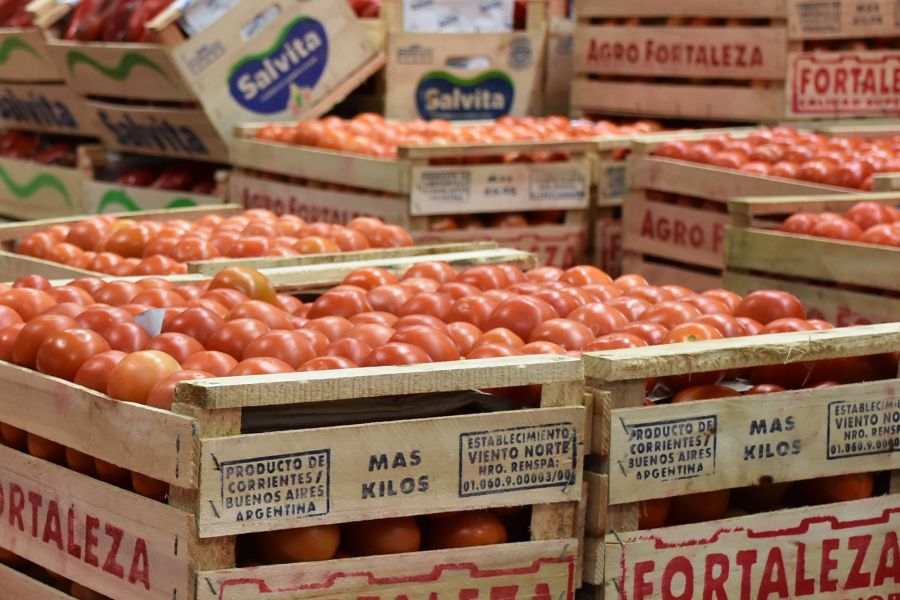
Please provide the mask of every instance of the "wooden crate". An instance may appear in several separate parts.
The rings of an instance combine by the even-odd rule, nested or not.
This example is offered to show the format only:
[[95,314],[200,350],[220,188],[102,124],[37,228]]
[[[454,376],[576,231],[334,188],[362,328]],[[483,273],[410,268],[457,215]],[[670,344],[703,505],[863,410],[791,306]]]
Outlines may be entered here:
[[[740,293],[767,287],[785,289],[798,295],[812,314],[843,326],[858,324],[900,321],[900,301],[897,297],[900,292],[900,249],[799,235],[776,231],[783,218],[799,211],[823,212],[830,211],[842,213],[859,201],[874,201],[891,205],[898,204],[897,194],[876,193],[842,196],[821,196],[735,199],[728,205],[734,225],[729,229],[725,246],[726,286]],[[766,218],[777,219],[765,224]]]
[[[346,274],[358,268],[377,266],[401,273],[418,262],[437,260],[459,265],[511,263],[527,268],[537,266],[537,259],[527,252],[506,248],[499,248],[496,243],[465,241],[460,243],[430,244],[399,248],[373,249],[351,252],[306,255],[278,258],[220,259],[187,263],[188,273],[198,279],[206,278],[229,266],[247,266],[265,271],[276,284],[309,285],[334,285],[340,282]],[[83,215],[76,217],[36,220],[25,223],[0,224],[0,279],[11,280],[33,273],[59,279],[93,276],[97,273],[62,264],[14,253],[16,242],[25,236],[56,224],[69,224],[85,219]],[[240,214],[243,210],[235,205],[212,205],[188,208],[174,208],[117,213],[116,216],[136,221],[180,218],[191,219],[214,213],[225,217]]]
[[85,178],[83,173],[79,168],[41,164],[31,161],[6,158],[0,158],[0,215],[15,219],[33,219],[48,216],[62,217],[84,213],[82,186]]
[[[900,457],[896,450],[896,432],[883,434],[841,419],[842,414],[872,415],[892,427],[900,401],[896,379],[826,388],[644,407],[645,378],[866,355],[900,350],[900,325],[892,324],[651,347],[642,349],[584,355],[587,391],[594,396],[591,450],[597,455],[597,471],[584,474],[590,486],[585,547],[585,578],[596,598],[646,598],[677,597],[671,585],[686,574],[695,599],[718,582],[721,595],[754,597],[773,567],[762,566],[776,559],[790,583],[786,597],[804,596],[793,584],[805,577],[796,557],[797,545],[845,547],[848,536],[872,536],[875,551],[863,557],[843,549],[835,553],[837,573],[847,574],[856,555],[865,566],[876,565],[886,536],[895,536],[900,520]],[[891,495],[852,502],[755,514],[699,524],[638,531],[638,501],[754,485],[762,481],[787,482],[852,473],[893,470]],[[653,461],[665,453],[633,442],[638,437],[667,444],[689,443],[694,452],[672,457],[665,470],[654,471]],[[848,598],[853,588],[840,577],[833,593],[807,592],[818,598]],[[867,585],[866,596],[898,590],[894,580]],[[751,554],[758,567],[752,571],[727,566]],[[806,563],[819,565],[818,554]],[[708,570],[715,561],[714,577]]]
[[[301,215],[318,215],[326,220],[341,223],[363,212],[406,227],[419,243],[456,242],[467,240],[491,240],[539,254],[542,262],[568,267],[581,261],[587,250],[593,174],[593,142],[561,142],[403,147],[396,161],[255,140],[256,127],[245,127],[232,145],[232,163],[249,171],[237,171],[231,178],[231,197],[242,201],[245,207],[260,207]],[[436,216],[528,211],[565,210],[565,221],[558,225],[506,229],[496,228],[449,231],[428,231],[429,219]],[[472,164],[482,157],[496,157],[508,152],[570,152],[569,160],[541,163],[510,163]],[[470,164],[432,164],[438,161],[463,158]],[[271,174],[290,179],[298,183],[272,181]]]
[[[228,378],[177,387],[175,413],[116,401],[104,395],[7,364],[0,364],[0,378],[31,398],[27,409],[9,395],[0,400],[0,420],[171,484],[169,507],[6,448],[0,448],[0,471],[6,498],[28,497],[38,507],[23,514],[28,526],[18,527],[16,518],[0,522],[0,546],[117,600],[247,598],[355,598],[403,591],[418,596],[471,588],[485,592],[513,584],[557,598],[573,598],[578,556],[577,521],[586,426],[581,361],[565,357],[540,356],[242,378]],[[530,541],[503,546],[237,569],[234,536],[250,532],[457,510],[532,505]],[[274,482],[282,497],[254,500],[250,520],[231,503],[248,467],[278,459],[305,474],[299,504],[285,498],[297,483]],[[417,395],[523,385],[541,385],[541,407],[517,409],[490,401],[494,411],[446,417],[465,403],[452,398],[423,398]],[[40,535],[57,510],[72,529],[57,529],[60,539]],[[505,450],[490,457],[476,451],[488,439]],[[385,460],[394,461],[405,456],[408,468],[381,469]],[[117,534],[120,542],[114,564],[108,557]],[[73,544],[100,557],[74,552]],[[519,463],[539,453],[545,460]],[[31,536],[32,519],[40,532]]]
[[81,147],[78,158],[79,164],[85,171],[91,173],[91,177],[85,180],[83,187],[83,204],[85,214],[98,214],[145,210],[158,211],[171,208],[186,208],[202,206],[220,205],[227,202],[228,180],[229,172],[225,169],[219,169],[214,174],[217,187],[211,194],[199,194],[191,192],[162,190],[148,187],[130,186],[120,185],[111,180],[123,173],[126,169],[148,164],[146,158],[130,156],[112,158],[102,146]]
[[[39,0],[43,8],[38,24],[47,31],[49,55],[72,87],[84,96],[170,102],[198,102],[221,137],[228,138],[232,127],[240,122],[264,118],[284,120],[323,114],[336,102],[332,94],[346,94],[347,81],[373,73],[383,62],[346,4],[317,0],[298,5],[279,0],[264,10],[252,2],[233,3],[217,7],[176,5],[163,12],[148,26],[159,37],[160,43],[84,43],[61,40],[59,22],[68,14],[70,7],[55,0]],[[283,54],[285,42],[304,49],[302,60],[295,51],[284,55],[292,61],[285,75],[279,75],[269,85],[278,84],[283,91],[274,95],[256,87],[253,67],[264,69],[273,56]]]
[[[893,81],[900,66],[900,55],[889,39],[898,37],[895,4],[890,0],[769,0],[751,3],[687,0],[674,6],[664,0],[647,0],[637,3],[626,0],[580,0],[576,2],[575,75],[572,93],[573,110],[661,117],[716,119],[750,122],[859,116],[881,117],[900,114],[896,91],[889,85],[865,84],[862,79]],[[889,50],[804,50],[804,42],[883,38]],[[731,21],[735,25],[665,26],[666,18],[701,17]],[[615,19],[641,20],[617,25]]]
[[730,222],[726,204],[732,198],[752,196],[758,197],[771,196],[853,193],[853,190],[828,186],[802,181],[761,176],[707,165],[651,156],[655,143],[635,142],[629,162],[630,193],[624,202],[622,243],[626,262],[633,264],[664,262],[683,271],[695,270],[720,279],[724,265],[723,256],[726,229]]

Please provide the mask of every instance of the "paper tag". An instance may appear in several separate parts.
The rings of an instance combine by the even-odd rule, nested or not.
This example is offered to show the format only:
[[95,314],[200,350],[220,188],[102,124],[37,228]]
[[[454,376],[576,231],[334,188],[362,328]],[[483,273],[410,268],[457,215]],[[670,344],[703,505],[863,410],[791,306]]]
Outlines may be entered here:
[[513,21],[513,0],[404,0],[404,30],[408,32],[435,33],[507,32],[512,31]]
[[160,335],[163,322],[166,313],[165,309],[154,308],[134,316],[133,321],[148,333],[152,338]]
[[207,28],[238,4],[240,0],[179,0],[173,6],[182,12],[183,16],[179,23],[188,36],[193,36]]

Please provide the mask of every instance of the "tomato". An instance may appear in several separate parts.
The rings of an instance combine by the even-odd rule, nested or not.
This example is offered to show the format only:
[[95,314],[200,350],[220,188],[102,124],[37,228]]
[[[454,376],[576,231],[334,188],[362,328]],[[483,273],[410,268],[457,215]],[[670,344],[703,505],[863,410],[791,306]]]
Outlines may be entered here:
[[277,295],[275,290],[268,278],[257,270],[247,267],[229,267],[217,273],[208,287],[212,291],[220,288],[238,290],[252,300],[260,300],[272,304],[277,304]]
[[638,348],[647,346],[648,342],[636,335],[620,332],[605,335],[597,338],[583,348],[583,352],[592,352],[631,348]]
[[662,343],[689,343],[703,340],[722,339],[724,336],[718,329],[711,325],[697,322],[690,322],[677,325],[669,331]]
[[[229,311],[238,305],[249,300],[248,296],[239,290],[227,288],[219,288],[205,293],[201,296],[201,300],[213,301],[220,305],[225,307]],[[220,315],[224,318],[225,315]]]
[[523,345],[516,347],[505,344],[493,342],[486,342],[481,344],[476,344],[472,350],[467,354],[466,359],[494,358],[501,357],[519,356],[523,353],[518,349],[525,346]]
[[127,281],[113,281],[106,284],[94,293],[95,302],[108,304],[114,306],[130,303],[142,290],[137,284]]
[[671,330],[676,326],[680,324],[695,320],[702,315],[701,311],[691,304],[684,301],[666,301],[658,304],[649,309],[640,316],[643,321],[657,322],[662,324]]
[[448,295],[435,292],[422,292],[414,295],[402,306],[398,316],[404,316],[416,314],[420,314],[431,315],[445,322],[449,314],[454,303],[453,299]]
[[776,384],[760,384],[755,386],[744,392],[744,395],[753,395],[773,393],[782,392],[787,390],[783,387]]
[[254,556],[265,564],[279,564],[328,560],[336,555],[340,541],[340,528],[336,525],[316,525],[295,529],[281,530],[250,534],[247,538]]
[[341,290],[331,290],[319,297],[312,305],[307,317],[311,319],[327,316],[339,316],[347,318],[359,313],[373,310],[366,300],[366,292],[347,289]]
[[322,332],[331,342],[346,336],[354,327],[352,322],[342,317],[334,316],[326,316],[313,319],[303,325],[302,329],[312,329]]
[[392,225],[383,225],[371,232],[371,235],[364,233],[373,247],[380,248],[386,248],[409,247],[414,245],[413,239],[407,231],[400,226]]
[[559,280],[565,272],[557,267],[546,266],[548,267],[540,267],[530,270],[525,274],[528,281],[538,282],[540,283]]
[[411,517],[399,517],[350,523],[342,525],[342,548],[354,556],[365,556],[396,554],[419,551],[421,544],[421,534],[415,519]]
[[270,357],[278,359],[290,365],[293,369],[297,369],[316,356],[316,352],[307,337],[303,334],[297,331],[276,330],[264,334],[251,341],[246,347],[243,354],[243,359],[262,357]]
[[432,362],[428,354],[423,350],[417,347],[407,343],[390,342],[373,350],[366,360],[361,366],[370,367],[375,366],[398,365],[406,365]]
[[445,262],[429,261],[427,262],[419,263],[409,268],[403,275],[403,279],[407,279],[416,277],[420,277],[435,280],[442,284],[456,280],[457,275],[456,268]]
[[436,291],[449,295],[455,300],[457,300],[468,296],[472,296],[481,294],[481,290],[473,285],[461,282],[451,281],[440,286]]
[[290,316],[284,311],[278,307],[272,304],[257,300],[249,300],[238,305],[231,309],[226,317],[226,321],[230,321],[245,318],[255,319],[263,322],[273,329],[291,329]]
[[625,317],[626,321],[635,321],[641,318],[643,314],[653,306],[645,300],[639,298],[635,298],[627,296],[622,296],[605,302],[605,306],[609,308],[616,309],[619,313]]
[[154,337],[144,344],[143,350],[156,350],[167,353],[171,356],[180,364],[192,355],[205,350],[204,346],[197,340],[183,333],[169,332]]
[[180,370],[174,372],[157,382],[148,394],[146,402],[148,406],[165,410],[171,410],[175,397],[175,387],[179,382],[210,378],[214,377],[213,373],[195,370]]
[[112,371],[125,357],[127,353],[117,350],[110,350],[93,355],[80,366],[73,379],[74,383],[102,393],[106,393],[109,377]]
[[244,360],[237,364],[228,375],[229,376],[264,375],[269,374],[294,373],[294,368],[289,364],[276,358],[268,357],[252,357]]
[[353,285],[358,286],[368,291],[380,286],[397,284],[398,280],[394,275],[385,269],[377,267],[366,267],[357,269],[349,274],[343,279],[342,284]]
[[497,300],[484,295],[476,295],[459,299],[454,303],[449,311],[442,319],[448,322],[465,322],[473,324],[480,329],[484,329],[493,311],[499,303]]
[[565,317],[573,312],[577,308],[593,301],[593,297],[577,288],[561,290],[545,288],[538,291],[530,295],[535,298],[543,300],[550,304],[559,315]]
[[592,303],[578,308],[570,313],[568,319],[584,325],[588,327],[594,336],[602,336],[619,330],[627,324],[628,320],[624,314],[615,308],[599,303]]
[[12,288],[0,294],[0,305],[4,305],[12,309],[21,317],[22,321],[27,322],[33,319],[57,303],[46,291],[27,288]]
[[350,318],[349,321],[355,326],[365,324],[376,324],[390,327],[400,319],[397,316],[388,312],[380,311],[369,311],[371,312],[360,313]]
[[645,300],[651,304],[656,304],[660,302],[674,300],[675,296],[671,291],[655,286],[637,286],[628,291],[625,295],[629,297],[639,298]]
[[594,266],[586,265],[578,265],[565,271],[559,280],[577,286],[597,284],[612,284],[613,280],[608,274]]
[[645,321],[635,321],[617,329],[616,332],[635,336],[643,340],[648,345],[656,345],[661,344],[669,332],[669,329],[660,323]]
[[846,218],[854,223],[862,230],[866,230],[873,226],[894,222],[892,212],[884,205],[874,202],[860,202],[853,205],[846,213]]
[[752,292],[745,297],[735,312],[735,317],[748,317],[764,325],[781,318],[794,317],[800,319],[806,319],[806,312],[799,300],[790,293],[777,290],[761,290]]
[[581,287],[581,290],[585,292],[597,302],[606,302],[615,298],[621,297],[624,293],[621,289],[611,284],[592,284]]
[[47,293],[58,303],[68,302],[75,303],[86,306],[94,303],[93,297],[86,291],[80,288],[69,285],[50,289]]
[[422,314],[414,314],[403,316],[394,323],[393,328],[398,331],[404,328],[417,325],[424,325],[445,333],[449,333],[446,323],[442,320],[432,315]]
[[0,437],[2,437],[3,444],[11,448],[22,451],[25,451],[27,446],[27,432],[23,430],[13,427],[5,423],[0,423]]
[[730,501],[730,490],[725,490],[690,494],[670,498],[670,505],[668,523],[674,525],[709,521],[721,518],[727,509]]
[[15,310],[5,305],[0,305],[0,329],[14,324],[23,323],[23,320]]
[[35,232],[21,239],[16,245],[15,251],[20,254],[37,258],[45,258],[52,247],[57,243],[47,232]]
[[517,350],[523,355],[539,355],[543,354],[560,355],[565,355],[568,351],[558,344],[542,340],[529,343],[524,345]]
[[334,356],[346,358],[356,364],[361,364],[368,356],[372,352],[372,347],[359,339],[351,338],[343,338],[330,343],[322,352],[322,356]]
[[111,350],[109,345],[99,333],[85,329],[69,329],[55,332],[46,337],[37,352],[35,363],[38,371],[53,376],[72,381],[80,368],[87,360],[95,355]]
[[93,297],[98,290],[106,284],[102,279],[95,277],[85,277],[74,280],[68,284],[69,286],[76,287],[84,290],[90,294]]
[[248,344],[262,335],[270,331],[270,327],[258,319],[242,318],[226,322],[224,326],[211,335],[207,340],[206,349],[223,352],[240,361]]
[[113,350],[118,350],[129,353],[143,349],[146,344],[150,342],[151,337],[144,329],[135,323],[131,322],[117,322],[103,329],[101,334]]
[[819,221],[819,215],[809,212],[800,212],[788,217],[779,227],[779,231],[802,235],[811,235],[812,230]]
[[188,371],[198,371],[210,373],[212,377],[224,377],[238,364],[237,360],[231,356],[222,352],[214,351],[203,351],[191,355],[182,365],[183,370]]
[[435,519],[429,520],[425,538],[425,546],[429,549],[439,549],[460,548],[502,544],[507,541],[507,531],[501,520],[487,511],[473,511],[471,512],[460,512],[442,519]]
[[359,366],[351,360],[340,356],[320,356],[309,361],[296,371],[301,372],[316,371],[355,368]]
[[77,324],[72,318],[62,315],[46,315],[36,317],[28,321],[21,330],[15,340],[12,350],[12,359],[15,364],[26,367],[34,368],[39,348],[48,337],[55,333],[70,329],[77,329]]
[[461,356],[466,356],[474,347],[476,342],[483,334],[481,330],[473,324],[464,322],[454,322],[447,325],[449,334]]
[[29,454],[37,458],[60,465],[65,465],[65,447],[57,443],[29,432],[27,435],[26,447]]
[[374,288],[366,294],[366,301],[373,311],[383,311],[395,314],[398,314],[401,308],[413,295],[413,291],[406,287],[401,285],[385,285]]
[[474,349],[486,344],[497,344],[509,346],[513,348],[519,348],[525,345],[524,341],[511,330],[504,328],[495,328],[485,332],[476,342],[473,347]]
[[692,321],[694,323],[714,327],[724,338],[742,337],[746,335],[745,331],[739,322],[734,318],[726,314],[706,314]]
[[527,339],[535,328],[547,319],[558,318],[558,314],[550,304],[538,298],[519,296],[515,296],[499,303],[493,311],[485,325],[484,329],[505,328],[510,330],[523,339]]
[[871,227],[865,231],[858,241],[861,243],[900,247],[900,226],[896,223],[877,225]]
[[541,324],[532,331],[529,342],[545,341],[557,344],[570,351],[580,351],[596,337],[592,329],[579,321],[567,319],[549,319]]
[[15,342],[19,334],[26,324],[23,323],[19,323],[0,328],[0,360],[7,362],[12,362],[12,354]]
[[819,219],[810,232],[810,235],[815,236],[839,240],[856,241],[862,236],[863,232],[855,223],[847,219],[840,217],[833,217],[835,218]]
[[153,235],[152,231],[143,224],[136,224],[123,227],[113,232],[103,245],[102,251],[110,252],[126,258],[140,258],[143,256],[144,248],[152,241]]
[[751,336],[756,335],[763,329],[763,325],[754,319],[747,317],[736,317],[735,320],[739,323],[743,330],[745,336]]
[[32,274],[21,277],[12,284],[12,288],[24,288],[48,291],[52,288],[52,286],[48,278],[42,275]]
[[159,381],[180,369],[178,362],[168,354],[153,350],[145,350],[129,354],[116,366],[110,374],[108,383],[107,394],[116,399],[142,404],[146,402],[149,393]]
[[462,283],[467,283],[473,285],[483,291],[498,289],[502,289],[512,284],[506,272],[497,265],[479,265],[468,268],[458,275],[456,281]]
[[217,314],[212,311],[202,307],[193,307],[165,319],[162,328],[163,333],[181,333],[192,337],[202,344],[217,330],[224,325],[225,320]]
[[680,391],[672,400],[673,403],[678,403],[737,396],[742,394],[729,387],[721,385],[703,385],[697,386],[689,387]]
[[417,347],[424,351],[433,362],[452,361],[459,360],[460,356],[459,352],[454,341],[449,335],[426,326],[408,326],[396,332],[389,342],[409,344]]

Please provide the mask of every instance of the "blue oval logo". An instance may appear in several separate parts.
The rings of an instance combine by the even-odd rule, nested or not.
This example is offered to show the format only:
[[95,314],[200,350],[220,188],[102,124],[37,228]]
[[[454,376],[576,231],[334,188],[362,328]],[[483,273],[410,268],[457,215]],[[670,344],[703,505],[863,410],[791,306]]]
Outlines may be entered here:
[[320,21],[307,17],[299,17],[285,27],[278,39],[267,51],[244,58],[233,67],[229,79],[229,88],[232,96],[242,107],[259,114],[273,114],[285,111],[291,107],[302,107],[308,100],[314,87],[322,77],[328,60],[329,48],[326,31]]
[[420,116],[425,119],[468,120],[495,119],[509,114],[512,109],[515,93],[513,81],[507,74],[500,71],[489,71],[471,79],[464,79],[443,71],[435,71],[427,74],[420,80],[416,93],[416,104]]

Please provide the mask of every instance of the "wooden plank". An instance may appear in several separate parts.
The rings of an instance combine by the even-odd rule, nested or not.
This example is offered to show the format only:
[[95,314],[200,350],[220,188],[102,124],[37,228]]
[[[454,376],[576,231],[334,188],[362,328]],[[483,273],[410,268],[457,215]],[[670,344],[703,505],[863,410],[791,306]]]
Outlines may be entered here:
[[689,265],[667,264],[645,260],[643,256],[632,252],[625,252],[622,259],[622,273],[638,273],[645,277],[651,284],[660,286],[669,284],[682,285],[694,290],[701,291],[722,287],[722,280],[720,275],[696,269],[691,269]]
[[782,27],[629,26],[625,27],[610,24],[596,26],[580,25],[576,30],[574,52],[574,70],[577,75],[620,75],[650,77],[684,77],[738,80],[784,80],[787,67],[787,30]]
[[651,189],[710,200],[727,201],[737,197],[749,197],[854,193],[852,190],[794,180],[755,175],[712,166],[656,157],[635,156],[629,160],[632,187],[639,189]]
[[858,202],[869,201],[889,205],[897,204],[898,198],[896,193],[865,193],[861,194],[835,195],[831,194],[818,195],[732,198],[728,203],[728,212],[734,219],[736,225],[748,226],[752,217],[777,215],[787,216],[800,211],[823,212],[829,211],[842,213]]
[[725,262],[728,269],[754,271],[795,278],[900,291],[900,249],[891,247],[849,242],[771,231],[742,228],[733,228],[729,230],[725,246]]
[[[835,600],[861,596],[869,598],[889,598],[897,592],[896,574],[888,557],[895,555],[896,533],[900,525],[900,496],[890,495],[859,501],[759,514],[740,518],[608,536],[606,540],[606,598],[619,598],[617,588],[630,597],[658,598],[672,588],[672,573],[677,581],[683,581],[686,573],[691,597],[718,593],[708,591],[715,587],[725,597],[766,597],[767,590],[782,589],[784,598],[807,596],[825,600]],[[853,573],[867,574],[865,587],[854,582]],[[711,573],[705,578],[699,574]]]
[[877,192],[886,192],[900,190],[900,173],[891,173],[889,174],[883,174],[875,175],[873,179],[873,190]]
[[33,600],[72,600],[73,597],[30,577],[26,574],[16,571],[6,565],[0,564],[0,589],[9,598]]
[[52,279],[70,279],[96,275],[96,273],[63,264],[0,250],[0,280],[7,281],[14,281],[29,274],[40,274]]
[[511,586],[530,597],[573,598],[578,582],[574,580],[575,564],[578,551],[576,539],[518,543],[499,546],[432,551],[390,556],[382,556],[220,571],[206,571],[198,573],[197,600],[290,600],[312,598],[328,598],[336,600],[358,600],[362,598],[427,597],[456,597],[461,593],[473,598],[489,598],[492,591],[508,594]]
[[840,289],[832,285],[819,285],[738,272],[730,271],[725,273],[725,285],[727,289],[743,294],[760,289],[778,289],[790,292],[798,297],[806,308],[808,317],[824,319],[840,327],[894,322],[900,320],[900,300],[889,295]]
[[588,496],[585,529],[588,537],[604,537],[608,531],[607,516],[609,489],[609,476],[585,470],[584,479],[588,486]]
[[[604,581],[606,545],[604,538],[597,538],[587,536],[584,541],[583,558],[584,563],[583,576],[583,580],[586,584],[597,585],[602,585]],[[579,591],[579,598],[588,598],[591,600],[603,600],[603,596],[587,595],[593,592],[587,588],[590,586],[586,586]]]
[[272,406],[346,399],[503,387],[509,387],[580,380],[583,376],[580,361],[567,357],[551,355],[529,356],[409,365],[401,367],[368,367],[340,371],[328,371],[262,376],[246,376],[194,381],[178,385],[176,395],[180,402],[209,409],[238,408],[256,406]]
[[900,437],[900,396],[896,380],[761,395],[750,399],[739,397],[689,403],[613,410],[610,464],[610,504],[616,504],[755,485],[765,478],[776,483],[863,472],[894,469],[900,466],[900,446],[894,446]]
[[64,79],[61,74],[54,66],[47,55],[46,43],[42,32],[37,28],[22,29],[18,28],[4,28],[0,33],[0,47],[8,48],[9,52],[6,59],[0,65],[0,80],[18,82],[43,82],[56,81],[60,82]]
[[161,480],[188,488],[197,485],[190,466],[194,460],[192,420],[169,412],[135,404],[117,401],[97,392],[5,362],[0,362],[0,379],[5,393],[0,398],[0,421],[30,432],[90,455]]
[[187,597],[191,587],[190,550],[194,521],[189,514],[7,448],[0,446],[0,472],[8,517],[0,521],[0,546],[65,577],[111,597],[147,600],[168,600]]
[[761,88],[742,86],[629,82],[592,80],[575,77],[572,84],[572,105],[574,109],[601,114],[616,114],[649,117],[676,118],[746,122],[751,121],[770,121],[785,117],[785,91],[779,88]]
[[49,215],[66,216],[83,213],[81,202],[81,188],[83,176],[78,169],[40,164],[25,160],[2,158],[0,162],[0,171],[3,181],[0,187],[0,214],[16,218],[40,218]]
[[132,209],[139,210],[164,210],[180,207],[193,207],[220,206],[227,200],[224,195],[208,194],[162,190],[148,187],[124,186],[109,182],[97,181],[86,181],[84,185],[84,211],[89,214],[101,214]]
[[[460,252],[477,251],[498,248],[495,242],[466,242],[454,244],[423,245],[399,248],[375,248],[362,251],[318,254],[276,258],[220,259],[213,261],[188,262],[188,272],[212,275],[226,267],[237,266],[244,266],[258,269],[300,267],[313,264],[334,263],[342,263],[412,256],[426,257],[433,254],[446,254]],[[522,259],[522,253],[514,251],[510,255],[511,261]]]
[[706,15],[722,17],[784,18],[785,14],[785,4],[783,0],[761,0],[754,2],[712,0],[681,0],[675,5],[665,0],[642,0],[638,3],[627,0],[575,0],[574,9],[579,18],[594,17],[622,17],[701,16]]
[[790,0],[786,3],[790,38],[799,40],[824,39],[871,38],[881,36],[893,37],[896,33],[897,20],[896,3],[891,0],[845,0],[837,5],[827,0]]
[[622,246],[624,251],[654,256],[691,265],[719,269],[723,268],[722,252],[726,226],[731,222],[727,214],[705,209],[687,207],[661,202],[649,201],[641,190],[630,195],[623,204],[622,235]]
[[585,353],[583,359],[588,385],[597,385],[590,380],[609,381],[639,379],[776,364],[783,364],[852,356],[858,356],[897,351],[900,347],[900,323],[792,333],[759,335],[748,338],[737,338],[619,350],[613,352]]

